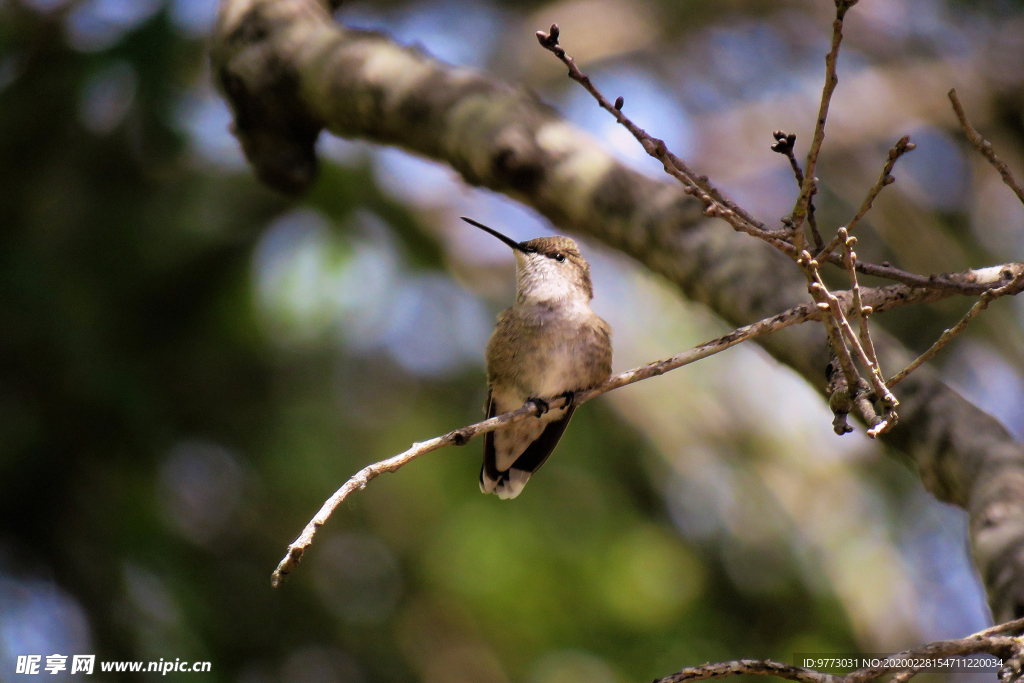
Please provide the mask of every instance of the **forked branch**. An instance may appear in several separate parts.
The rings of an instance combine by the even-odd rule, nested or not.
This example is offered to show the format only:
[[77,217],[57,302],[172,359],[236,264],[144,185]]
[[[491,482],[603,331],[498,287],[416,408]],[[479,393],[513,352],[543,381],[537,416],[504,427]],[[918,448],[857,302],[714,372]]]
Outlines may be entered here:
[[[650,135],[623,114],[624,98],[618,97],[612,105],[559,44],[559,27],[554,23],[548,32],[536,33],[541,46],[555,54],[569,69],[569,77],[581,84],[618,122],[629,130],[649,154],[661,161],[666,172],[683,183],[685,191],[703,201],[706,216],[722,218],[736,230],[757,237],[793,259],[807,278],[809,291],[818,306],[834,360],[842,374],[830,377],[830,405],[835,413],[834,428],[839,435],[849,432],[845,415],[855,408],[869,426],[868,434],[873,437],[891,428],[898,418],[895,410],[898,402],[890,390],[966,328],[967,324],[997,297],[1019,293],[1024,285],[1019,275],[1004,273],[1001,285],[978,293],[982,297],[955,327],[945,331],[928,351],[885,383],[867,322],[874,309],[859,302],[858,272],[894,279],[915,288],[953,288],[966,294],[967,285],[940,275],[923,276],[895,269],[887,263],[879,265],[860,262],[852,248],[856,239],[849,234],[867,214],[881,190],[894,182],[893,167],[902,156],[916,148],[905,135],[890,150],[880,175],[849,224],[838,229],[835,237],[825,246],[814,218],[814,198],[817,188],[814,174],[824,138],[830,102],[838,82],[837,65],[845,14],[858,0],[835,0],[836,10],[830,51],[826,56],[825,83],[805,168],[801,169],[794,152],[795,135],[776,130],[772,150],[787,156],[801,191],[790,215],[784,219],[787,230],[771,230],[718,190],[706,176],[700,176],[666,147],[663,141]],[[953,89],[948,93],[967,138],[998,170],[1004,181],[1024,203],[1024,191],[989,143],[970,124]],[[859,326],[856,333],[836,299],[829,291],[817,270],[823,261],[843,267],[848,274],[854,304],[852,310]],[[803,220],[809,220],[816,251],[813,255],[804,248]],[[839,245],[844,247],[841,255],[832,253]],[[857,369],[857,363],[865,370],[865,380]]]
[[906,367],[887,381],[886,385],[890,388],[894,387],[920,366],[931,359],[954,338],[964,331],[973,318],[986,309],[992,301],[1000,297],[1019,293],[1024,287],[1024,270],[1003,286],[983,293],[976,302],[954,327],[945,330],[931,347],[923,353]]
[[[1003,275],[1008,282],[1001,286],[982,293],[977,301],[954,327],[945,330],[933,345],[905,368],[888,380],[887,387],[894,387],[924,363],[930,360],[953,339],[965,330],[970,321],[989,306],[991,302],[1000,297],[1008,295],[1015,295],[1024,289],[1024,273],[1013,276],[1008,272]],[[961,126],[969,140],[975,147],[998,171],[1004,183],[1014,192],[1024,206],[1024,191],[1005,163],[998,158],[991,143],[982,137],[970,122],[955,90],[951,89],[948,93],[955,113]]]
[[[826,75],[818,115],[804,171],[800,168],[793,151],[795,136],[779,131],[774,132],[776,142],[772,149],[787,156],[800,186],[800,192],[791,214],[784,220],[788,229],[772,232],[722,193],[704,176],[699,176],[683,161],[666,148],[663,141],[650,135],[622,113],[624,99],[618,96],[613,106],[558,43],[560,30],[554,23],[548,33],[537,32],[538,42],[568,66],[570,78],[580,83],[606,111],[631,132],[648,153],[661,161],[666,172],[682,182],[686,192],[699,198],[705,206],[705,215],[720,217],[737,230],[761,239],[794,260],[806,277],[810,294],[818,306],[831,349],[843,375],[842,382],[830,382],[833,392],[831,403],[836,411],[835,429],[840,435],[849,431],[844,418],[853,406],[869,426],[869,435],[873,437],[892,427],[898,418],[895,409],[899,403],[884,384],[861,306],[855,311],[860,323],[860,337],[855,333],[838,301],[828,290],[818,271],[819,261],[806,248],[802,222],[814,212],[813,198],[816,192],[815,170],[823,141],[830,102],[838,82],[837,65],[845,14],[858,0],[835,0],[836,14],[830,51],[826,56]],[[883,186],[892,182],[891,169],[900,155],[914,148],[905,137],[891,151],[881,177],[866,199],[851,225],[862,218]],[[832,260],[832,250],[847,239],[846,231],[840,231],[830,245],[825,248],[815,221],[812,232],[815,244],[823,260]],[[851,252],[835,258],[839,265],[847,266],[852,276],[851,287],[859,292],[856,276],[857,261]],[[861,387],[866,384],[871,387],[873,397],[870,401]],[[855,360],[865,369],[867,380],[861,378]],[[873,405],[878,401],[881,412]]]

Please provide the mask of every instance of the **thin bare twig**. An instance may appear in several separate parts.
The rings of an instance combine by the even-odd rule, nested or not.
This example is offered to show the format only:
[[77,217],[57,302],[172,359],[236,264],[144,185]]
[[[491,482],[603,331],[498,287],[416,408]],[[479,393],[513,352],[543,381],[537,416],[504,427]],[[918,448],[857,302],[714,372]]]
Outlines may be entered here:
[[993,300],[1008,294],[1017,294],[1024,286],[1024,271],[1022,271],[1008,283],[1000,287],[984,292],[977,301],[953,328],[946,329],[932,346],[906,367],[887,381],[886,385],[891,389],[924,363],[930,360],[953,339],[964,331],[973,318],[986,309]]
[[[898,402],[884,383],[870,336],[856,272],[857,260],[852,250],[855,239],[850,237],[847,228],[840,228],[832,242],[825,248],[815,221],[813,198],[817,191],[816,180],[813,174],[824,136],[830,101],[838,81],[836,68],[845,12],[857,1],[836,0],[837,15],[833,25],[832,47],[826,58],[826,74],[818,117],[807,160],[807,173],[803,175],[793,152],[795,136],[778,131],[773,134],[777,141],[772,150],[787,155],[802,190],[789,220],[793,233],[792,241],[795,248],[801,249],[803,244],[802,220],[805,214],[819,255],[824,260],[832,256],[832,252],[839,243],[845,248],[842,260],[850,275],[854,314],[858,321],[860,337],[855,334],[836,297],[830,293],[818,270],[819,261],[804,250],[797,260],[808,280],[809,291],[821,310],[833,357],[832,371],[837,363],[843,374],[829,376],[830,399],[829,404],[834,414],[833,429],[840,436],[851,431],[846,416],[854,408],[868,426],[867,434],[873,438],[890,429],[899,418],[895,410]],[[878,181],[868,194],[860,210],[850,224],[851,228],[865,215],[881,188],[894,181],[890,173],[897,159],[911,147],[908,138],[904,136],[890,152],[888,160]],[[881,417],[867,396],[851,355],[855,355],[866,371],[871,385],[883,408]]]
[[[976,274],[986,269],[975,269],[958,272],[923,275],[912,273],[893,267],[887,262],[876,264],[857,259],[855,269],[859,273],[894,281],[916,288],[946,290],[965,295],[978,295],[992,287],[974,280]],[[820,262],[826,261],[840,267],[846,267],[842,255],[829,252],[826,245],[826,254],[814,256]],[[790,249],[793,247],[787,244]]]
[[[539,44],[560,59],[569,69],[568,76],[582,85],[601,107],[613,115],[617,121],[631,132],[648,154],[660,161],[667,172],[681,182],[688,194],[694,195],[706,205],[706,215],[722,218],[736,230],[757,237],[795,260],[800,253],[788,240],[791,230],[771,230],[751,216],[713,186],[706,176],[699,176],[681,159],[669,151],[662,140],[652,136],[629,119],[622,111],[621,97],[612,104],[578,67],[573,58],[558,44],[559,30],[553,23],[549,33],[537,32]],[[855,266],[858,272],[894,281],[913,287],[944,290],[965,294],[978,295],[988,287],[972,281],[970,272],[921,275],[905,271],[885,263],[875,264],[858,260]],[[826,261],[840,267],[844,266],[842,256],[833,253],[826,247],[825,255],[814,257],[820,261]]]
[[804,176],[799,164],[795,156],[794,149],[797,135],[780,130],[776,130],[772,133],[776,141],[771,147],[772,151],[786,156],[789,162],[798,186],[802,188],[804,180]]
[[1000,174],[1004,182],[1017,196],[1024,205],[1024,190],[1014,177],[1005,163],[997,157],[990,142],[983,138],[969,121],[955,90],[951,89],[948,95],[961,126],[969,140],[974,146],[996,169]]
[[[911,142],[909,136],[905,136],[899,139],[888,153],[887,160],[878,179],[869,191],[857,213],[845,227],[848,232],[852,233],[854,229],[872,207],[873,203],[884,187],[892,184],[895,180],[891,173],[896,163],[900,157],[916,148],[915,144]],[[816,257],[819,261],[822,257],[822,253],[829,254],[841,243],[841,238],[837,235],[822,252],[820,250]]]
[[1014,631],[1024,630],[1024,618],[1014,620],[992,626],[969,636],[969,638],[982,638]]
[[856,243],[856,237],[850,236],[845,228],[838,229],[838,235],[842,240],[844,251],[843,255],[851,285],[852,308],[858,323],[861,344],[871,364],[872,371],[881,379],[880,369],[873,342],[870,335],[868,320],[873,310],[864,306],[861,298],[859,282],[856,271],[857,258],[853,248]]
[[838,83],[837,64],[839,50],[843,35],[842,31],[845,14],[859,0],[836,0],[836,17],[833,23],[833,32],[830,52],[826,56],[826,73],[819,110],[811,143],[804,169],[804,179],[801,191],[791,216],[793,224],[794,245],[799,249],[803,248],[802,241],[803,237],[802,226],[807,213],[810,201],[816,190],[816,179],[815,174],[817,161],[825,135],[825,129],[831,98]]
[[737,230],[765,240],[778,248],[789,232],[783,230],[773,231],[736,204],[733,200],[716,188],[705,175],[699,175],[683,160],[672,153],[661,139],[652,136],[622,112],[623,102],[621,96],[613,104],[595,87],[588,76],[580,71],[573,58],[560,46],[558,41],[560,32],[557,24],[552,24],[548,33],[539,30],[536,35],[540,45],[558,57],[569,69],[569,77],[582,85],[603,109],[607,111],[637,139],[648,154],[661,162],[666,172],[682,182],[687,193],[695,196],[705,204],[705,215],[721,217]]
[[865,363],[874,392],[882,406],[883,415],[879,416],[864,390],[858,392],[854,399],[854,404],[868,427],[867,433],[872,439],[892,428],[898,419],[898,415],[895,410],[899,403],[885,385],[883,379],[872,339],[869,332],[868,317],[873,312],[870,306],[864,306],[855,267],[856,257],[853,247],[857,238],[848,235],[845,228],[840,228],[838,232],[843,239],[844,255],[851,283],[851,308],[858,321],[860,343],[857,349],[863,365]]
[[[916,274],[893,267],[887,261],[880,264],[875,264],[858,259],[854,266],[858,273],[874,276],[900,283],[916,288],[948,290],[965,295],[978,295],[990,287],[986,285],[979,285],[971,280],[971,273],[976,273],[979,269],[950,273],[940,273],[925,275]],[[819,262],[826,261],[837,266],[844,267],[843,256],[827,252],[828,247],[826,245],[826,254],[821,256],[814,256]]]
[[868,318],[872,311],[870,307],[864,306],[861,298],[860,287],[855,267],[857,258],[853,248],[856,243],[856,237],[850,236],[845,228],[840,227],[836,235],[842,240],[843,254],[851,284],[850,290],[854,315],[858,322],[859,344],[857,351],[862,364],[869,373],[869,379],[876,395],[882,406],[884,415],[881,422],[872,424],[868,430],[868,434],[873,437],[893,426],[898,418],[895,409],[899,403],[885,385],[869,329]]
[[[845,247],[842,261],[850,276],[855,315],[859,323],[860,337],[855,334],[836,297],[830,293],[818,270],[819,261],[803,250],[797,260],[808,280],[809,291],[821,310],[833,357],[832,370],[837,363],[843,374],[829,376],[830,399],[829,403],[834,413],[833,428],[840,436],[850,431],[846,416],[854,407],[869,426],[867,433],[873,438],[892,427],[898,418],[894,408],[899,404],[885,385],[869,333],[856,272],[856,261],[848,231],[841,227],[830,246],[824,247],[816,225],[812,222],[814,214],[813,197],[816,192],[816,180],[813,173],[824,137],[829,104],[838,80],[836,67],[845,13],[856,1],[836,0],[837,15],[833,25],[832,47],[826,58],[826,75],[817,122],[807,161],[807,174],[803,174],[793,152],[795,137],[778,130],[773,134],[777,142],[771,149],[787,156],[802,190],[789,220],[793,233],[792,241],[795,248],[801,249],[803,242],[802,221],[806,212],[818,252],[825,260],[840,242]],[[891,151],[881,177],[869,194],[851,225],[855,225],[870,208],[874,198],[883,186],[892,182],[891,170],[896,161],[907,149],[909,138],[904,137]],[[883,408],[884,416],[879,416],[865,394],[851,355],[855,355],[867,372],[871,385]]]
[[[887,383],[890,388],[896,385],[924,363],[932,358],[954,338],[964,331],[972,319],[987,308],[992,301],[1004,295],[1018,293],[1024,285],[1024,271],[1011,278],[1009,282],[999,287],[987,290],[981,294],[979,299],[954,327],[944,331],[933,345],[905,368],[891,378]],[[969,121],[955,90],[951,89],[948,95],[960,124],[971,143],[999,172],[1004,182],[1024,204],[1024,192],[1004,162],[997,157],[990,142],[984,139]]]
[[[839,299],[829,291],[821,277],[818,263],[805,249],[798,263],[807,275],[809,283],[808,289],[822,314],[832,347],[843,370],[851,399],[869,424],[868,435],[873,438],[892,427],[898,419],[894,410],[899,403],[887,388],[849,322]],[[861,380],[853,364],[853,355],[868,372],[868,380],[886,412],[879,422],[867,417],[874,414],[873,410],[866,410],[866,404],[862,401]],[[858,286],[856,297],[860,300],[860,291]],[[861,301],[860,309],[864,308]]]
[[[798,186],[802,191],[804,176],[794,152],[796,135],[778,130],[772,133],[777,142],[771,146],[772,151],[786,156],[789,162]],[[824,247],[824,242],[817,225],[813,195],[809,198],[807,219],[815,245],[816,250],[821,251]]]
[[830,293],[821,281],[817,270],[818,264],[811,258],[809,253],[805,250],[798,263],[807,273],[809,283],[808,290],[814,300],[821,315],[831,347],[843,374],[848,393],[851,398],[859,385],[859,376],[842,331],[838,318],[843,316],[837,301]]

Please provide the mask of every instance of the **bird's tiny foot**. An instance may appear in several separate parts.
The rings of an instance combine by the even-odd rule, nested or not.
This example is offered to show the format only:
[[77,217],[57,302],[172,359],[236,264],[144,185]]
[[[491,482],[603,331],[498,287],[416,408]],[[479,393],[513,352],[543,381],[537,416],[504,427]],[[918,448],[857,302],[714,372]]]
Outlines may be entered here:
[[567,409],[571,407],[575,404],[576,396],[576,390],[569,390],[560,395],[560,398],[563,398],[565,402],[562,408]]
[[548,403],[544,400],[539,398],[531,398],[527,403],[532,403],[534,408],[536,411],[536,415],[538,418],[548,412],[550,408]]

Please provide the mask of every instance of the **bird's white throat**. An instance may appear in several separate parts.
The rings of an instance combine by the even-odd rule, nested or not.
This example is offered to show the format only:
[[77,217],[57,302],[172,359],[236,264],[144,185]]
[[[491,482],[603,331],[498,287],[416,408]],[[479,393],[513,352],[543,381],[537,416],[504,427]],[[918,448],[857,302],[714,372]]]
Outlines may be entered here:
[[558,308],[560,313],[568,318],[591,313],[589,304],[590,294],[571,277],[574,273],[571,267],[541,255],[531,254],[524,255],[517,253],[517,295],[516,306],[534,306],[547,309]]

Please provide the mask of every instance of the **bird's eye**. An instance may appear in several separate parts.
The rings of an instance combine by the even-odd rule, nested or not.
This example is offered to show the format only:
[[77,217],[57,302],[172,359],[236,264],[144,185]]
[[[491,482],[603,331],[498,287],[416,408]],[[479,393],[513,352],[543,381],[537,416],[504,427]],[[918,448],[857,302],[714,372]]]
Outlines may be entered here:
[[553,257],[556,261],[560,262],[560,263],[565,261],[565,255],[561,253],[555,253]]

